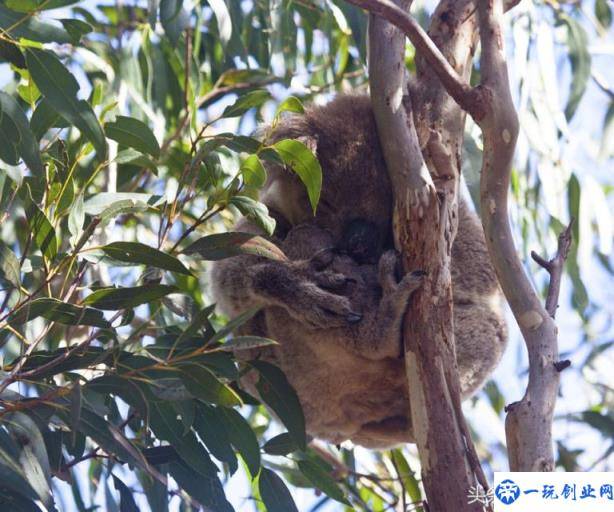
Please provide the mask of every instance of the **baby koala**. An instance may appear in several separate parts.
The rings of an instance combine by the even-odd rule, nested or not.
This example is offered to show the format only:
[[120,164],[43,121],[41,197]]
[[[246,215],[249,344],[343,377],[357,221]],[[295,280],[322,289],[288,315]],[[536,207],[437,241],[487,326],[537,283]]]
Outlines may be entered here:
[[348,298],[351,312],[346,317],[347,324],[331,329],[322,329],[322,336],[338,336],[337,328],[342,330],[344,339],[351,343],[348,348],[369,359],[380,359],[386,357],[398,357],[401,352],[401,322],[409,297],[420,286],[424,273],[420,271],[408,274],[399,283],[396,277],[397,255],[393,250],[384,252],[376,264],[368,264],[348,255],[346,250],[338,251],[333,245],[333,237],[328,231],[313,224],[305,223],[291,229],[282,243],[281,248],[291,261],[303,261],[306,270],[318,270],[317,275],[310,271],[311,276],[319,276],[318,286],[323,289]]

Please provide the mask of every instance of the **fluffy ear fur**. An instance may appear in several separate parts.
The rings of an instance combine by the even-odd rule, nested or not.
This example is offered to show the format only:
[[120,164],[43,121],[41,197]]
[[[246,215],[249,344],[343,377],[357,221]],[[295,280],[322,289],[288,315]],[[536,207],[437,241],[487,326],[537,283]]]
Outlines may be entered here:
[[[299,139],[315,151],[323,169],[323,184],[320,202],[314,217],[303,185],[294,173],[280,166],[270,166],[261,198],[279,223],[273,240],[290,256],[290,262],[279,262],[253,256],[239,256],[215,263],[212,272],[214,294],[222,310],[233,316],[254,305],[265,309],[240,331],[276,339],[280,345],[246,353],[240,357],[260,357],[280,366],[296,390],[304,410],[309,434],[337,443],[348,439],[369,447],[386,447],[412,439],[404,365],[400,353],[401,321],[410,295],[420,283],[420,274],[405,276],[399,283],[394,275],[395,254],[390,251],[391,239],[392,191],[379,143],[368,96],[339,96],[326,106],[309,108],[304,115],[285,117],[268,139],[270,143],[287,138]],[[463,394],[465,398],[479,388],[498,363],[506,342],[506,328],[500,308],[501,296],[478,219],[461,199],[458,232],[452,251],[452,270],[456,350]],[[356,220],[376,228],[384,243],[374,245],[379,252],[373,263],[361,264],[344,254],[345,229]],[[236,230],[258,232],[256,228],[241,220]],[[241,382],[254,393],[253,377],[248,373]]]

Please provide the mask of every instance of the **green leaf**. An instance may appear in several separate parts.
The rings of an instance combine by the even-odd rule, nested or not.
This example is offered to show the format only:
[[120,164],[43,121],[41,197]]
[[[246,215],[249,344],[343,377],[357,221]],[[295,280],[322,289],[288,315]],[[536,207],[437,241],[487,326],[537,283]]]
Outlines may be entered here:
[[568,120],[572,118],[583,96],[587,86],[591,71],[591,57],[588,48],[588,37],[582,25],[572,18],[565,14],[561,14],[560,19],[567,27],[567,43],[569,51],[568,55],[571,65],[572,76],[571,85],[569,96],[565,110],[565,115]]
[[250,186],[259,188],[263,186],[266,180],[266,171],[258,156],[259,155],[251,154],[241,163],[240,171],[246,184]]
[[240,453],[253,477],[257,476],[260,466],[260,450],[258,442],[252,429],[243,417],[235,410],[222,407],[218,407],[217,411],[221,420],[224,422],[229,440],[236,450]]
[[70,242],[74,245],[77,241],[78,237],[81,233],[83,229],[83,225],[85,221],[85,217],[83,195],[79,194],[73,204],[68,217],[68,229],[72,236]]
[[278,118],[282,113],[287,111],[301,114],[304,113],[304,108],[302,103],[299,99],[294,96],[289,96],[281,102],[277,108],[275,118]]
[[1,242],[0,243],[0,270],[5,279],[11,283],[15,288],[19,288],[21,280],[21,266],[18,258],[10,248]]
[[2,135],[6,126],[4,121],[5,117],[9,118],[15,131],[13,135],[9,137],[9,134],[4,133],[4,140],[16,140],[15,148],[17,153],[35,176],[42,176],[44,171],[38,143],[31,129],[25,114],[18,104],[12,97],[5,93],[0,91],[0,124],[0,135]]
[[252,221],[257,225],[268,235],[272,235],[275,229],[275,220],[269,216],[268,208],[264,204],[254,200],[249,197],[248,196],[237,196],[233,196],[229,202],[233,205],[246,217]]
[[117,477],[114,475],[112,475],[115,489],[119,491],[120,495],[120,512],[139,512],[140,509],[137,506],[134,500],[132,491]]
[[218,409],[199,402],[197,406],[194,428],[213,456],[229,465],[230,473],[234,474],[238,468],[237,458],[232,448],[226,431],[224,422],[220,419]]
[[57,255],[59,244],[55,230],[45,214],[34,202],[30,202],[26,209],[26,216],[29,227],[34,237],[34,240],[37,246],[46,257],[51,260]]
[[67,325],[87,325],[105,328],[110,327],[110,323],[104,318],[102,311],[96,309],[74,305],[75,304],[66,303],[54,298],[38,298],[26,303],[9,316],[8,321],[13,325],[23,324],[41,316],[48,320]]
[[293,388],[282,371],[274,365],[264,361],[252,360],[249,364],[258,371],[260,377],[256,385],[256,387],[262,399],[276,414],[287,428],[290,435],[297,445],[304,450],[306,449],[306,435],[304,414],[297,395]]
[[225,1],[223,0],[207,0],[215,16],[217,22],[218,34],[223,45],[225,46],[230,40],[232,36],[232,21],[231,16]]
[[126,308],[130,308],[159,299],[169,294],[179,292],[178,288],[174,286],[157,284],[148,284],[135,287],[122,287],[116,288],[112,287],[102,288],[95,291],[84,300],[84,304],[91,305],[103,310],[117,310]]
[[240,116],[252,108],[259,107],[266,101],[270,99],[271,97],[270,93],[265,90],[256,90],[247,93],[239,97],[234,104],[227,106],[222,115],[224,118]]
[[67,70],[55,54],[48,51],[32,48],[26,48],[26,61],[32,78],[44,97],[48,100],[51,106],[64,118],[79,129],[93,144],[100,159],[105,159],[107,152],[107,145],[104,134],[91,106],[86,101],[77,99],[77,94],[79,90],[79,84],[72,74]]
[[190,393],[195,397],[209,403],[231,407],[243,405],[241,399],[232,388],[223,383],[208,369],[201,365],[194,363],[183,363],[178,366],[181,371],[181,379]]
[[181,420],[177,418],[177,413],[170,403],[166,402],[152,402],[150,409],[150,424],[151,428],[157,437],[170,443],[175,449],[184,462],[203,476],[214,477],[218,470],[214,463],[210,459],[209,455],[202,444],[198,441],[195,435],[191,430],[185,431]]
[[[46,22],[40,21],[35,17],[27,16],[9,9],[0,4],[0,28],[7,32],[7,34],[17,40],[23,38],[44,43],[49,43],[53,42],[60,43],[71,43],[72,39],[69,33],[61,27]],[[12,0],[19,3],[22,0]]]
[[198,254],[205,260],[217,261],[228,257],[247,254],[264,257],[278,261],[287,261],[287,258],[279,247],[262,237],[250,233],[240,232],[231,232],[205,236],[199,239],[182,251],[185,255]]
[[42,138],[49,129],[53,127],[64,127],[68,126],[65,120],[54,110],[49,101],[44,98],[37,104],[30,121],[31,128],[37,140],[41,140]]
[[103,216],[113,209],[122,209],[130,206],[136,208],[146,209],[149,207],[154,207],[164,201],[164,196],[141,193],[134,193],[120,192],[114,193],[108,192],[104,192],[95,195],[84,202],[84,210],[86,214],[94,216]]
[[286,455],[299,450],[299,448],[292,438],[289,433],[285,432],[274,437],[265,443],[263,450],[267,453],[271,455]]
[[160,20],[166,34],[173,46],[177,46],[180,37],[183,30],[189,27],[189,16],[183,8],[183,0],[160,0]]
[[146,424],[149,417],[149,406],[145,395],[139,386],[125,377],[112,375],[104,375],[87,383],[86,388],[98,392],[104,395],[111,394],[118,396],[137,411]]
[[389,453],[394,464],[404,488],[413,503],[418,503],[422,502],[422,494],[418,482],[405,457],[400,449],[394,449]]
[[17,445],[4,429],[0,428],[0,480],[4,489],[9,489],[27,498],[35,500],[39,499],[37,494],[28,481],[18,459],[19,455],[19,451]]
[[157,159],[160,155],[160,148],[159,144],[150,128],[140,120],[124,116],[117,116],[114,122],[106,123],[105,130],[107,137],[123,145],[151,155]]
[[314,214],[320,197],[322,182],[322,170],[319,162],[310,149],[300,141],[291,139],[285,139],[275,143],[273,147],[280,156],[286,165],[292,169],[299,177],[306,187],[308,195]]
[[[148,473],[154,473],[153,468],[151,468],[142,454],[116,427],[112,425],[104,418],[93,412],[89,408],[84,406],[81,411],[80,428],[81,433],[89,437],[102,447],[101,448],[107,452],[115,455],[125,462],[142,469]],[[67,410],[63,409],[57,413],[68,425],[70,421],[70,417]],[[66,401],[66,409],[69,409],[69,403]]]
[[608,4],[608,0],[596,0],[594,9],[596,18],[603,27],[607,29],[611,26],[612,22],[612,8]]
[[7,7],[16,11],[24,12],[28,12],[54,9],[78,3],[81,0],[3,0]]
[[312,484],[331,498],[345,505],[350,506],[342,491],[332,477],[330,473],[325,469],[321,463],[311,460],[298,460],[298,467],[303,474]]
[[93,31],[93,28],[90,24],[78,19],[61,19],[60,21],[66,30],[70,35],[72,39],[73,44],[77,45],[80,41],[83,36]]
[[20,447],[18,461],[24,475],[30,485],[35,491],[39,498],[46,507],[53,507],[53,499],[50,487],[50,467],[46,449],[42,435],[35,423],[28,415],[20,412],[15,412],[8,415],[4,422],[9,432],[16,441]]
[[155,248],[136,242],[129,242],[117,241],[100,248],[108,256],[119,261],[130,263],[142,264],[186,275],[192,275],[190,271],[176,258]]
[[234,512],[233,508],[227,500],[225,496],[223,487],[220,481],[217,477],[212,477],[204,478],[199,474],[193,471],[186,465],[180,462],[171,462],[169,465],[169,472],[173,478],[187,493],[204,506],[206,510],[214,512]]
[[274,340],[267,338],[256,336],[236,336],[231,339],[218,348],[218,350],[228,351],[252,349],[266,347],[264,346],[278,345],[279,343]]
[[258,483],[260,495],[265,505],[268,512],[299,512],[290,492],[281,478],[271,470],[263,468],[260,473]]

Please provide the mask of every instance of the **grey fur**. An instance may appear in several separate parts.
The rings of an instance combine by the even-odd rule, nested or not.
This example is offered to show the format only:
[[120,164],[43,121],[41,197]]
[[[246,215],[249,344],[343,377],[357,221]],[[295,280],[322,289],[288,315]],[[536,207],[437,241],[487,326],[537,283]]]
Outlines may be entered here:
[[[274,238],[291,259],[286,263],[243,255],[215,263],[212,273],[214,295],[224,313],[233,316],[250,307],[260,306],[264,308],[241,332],[271,337],[279,341],[280,346],[239,354],[244,358],[258,357],[279,364],[296,390],[305,413],[309,434],[336,443],[349,439],[363,446],[381,448],[412,440],[404,364],[401,355],[401,319],[410,296],[420,283],[420,275],[408,274],[399,283],[394,275],[395,255],[391,248],[391,188],[381,152],[369,101],[366,96],[340,96],[326,106],[310,108],[303,116],[290,117],[279,124],[271,139],[298,138],[316,150],[323,169],[322,195],[314,218],[303,186],[295,175],[282,167],[271,167],[261,198],[279,223]],[[452,270],[456,347],[463,397],[472,395],[497,365],[506,343],[506,327],[500,310],[501,296],[476,215],[461,201],[459,209],[459,228],[452,252]],[[382,249],[377,264],[361,264],[331,250],[342,245],[345,225],[356,219],[363,219],[381,230]],[[237,231],[259,232],[243,219],[237,224]],[[242,383],[253,393],[253,375],[247,374]]]

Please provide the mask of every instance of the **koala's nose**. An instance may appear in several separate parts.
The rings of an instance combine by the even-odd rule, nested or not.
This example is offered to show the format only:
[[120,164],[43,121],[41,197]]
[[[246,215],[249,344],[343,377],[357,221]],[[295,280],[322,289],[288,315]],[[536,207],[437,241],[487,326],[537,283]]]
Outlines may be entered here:
[[346,321],[347,319],[348,323],[353,324],[357,323],[361,321],[364,315],[353,312],[349,313],[346,317]]

